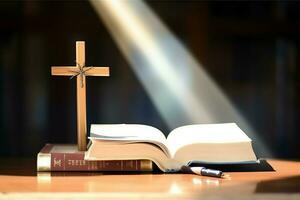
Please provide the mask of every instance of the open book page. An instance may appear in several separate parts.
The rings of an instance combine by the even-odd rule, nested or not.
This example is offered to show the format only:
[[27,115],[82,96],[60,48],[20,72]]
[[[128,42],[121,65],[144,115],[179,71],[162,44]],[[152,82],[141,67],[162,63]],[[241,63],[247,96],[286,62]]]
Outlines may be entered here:
[[216,144],[220,146],[222,144],[238,143],[245,142],[251,142],[251,139],[234,123],[224,123],[222,124],[205,124],[189,125],[180,127],[175,129],[168,135],[167,142],[172,157],[174,157],[177,151],[186,146],[196,144],[210,144]]
[[90,133],[90,139],[95,139],[103,141],[119,143],[126,143],[145,142],[154,144],[158,146],[165,152],[167,156],[171,156],[170,155],[168,148],[166,145],[166,138],[162,132],[156,128],[147,125],[135,124],[107,124],[103,125],[93,124],[92,123]]
[[210,163],[238,163],[248,161],[256,161],[257,159],[252,149],[251,141],[243,131],[235,123],[229,123],[225,124],[199,124],[180,127],[172,131],[166,139],[162,132],[152,126],[128,124],[110,125],[91,125],[91,138],[92,143],[85,155],[85,159],[90,160],[104,160],[149,159],[155,162],[162,171],[177,170],[182,166],[192,161],[200,161]]

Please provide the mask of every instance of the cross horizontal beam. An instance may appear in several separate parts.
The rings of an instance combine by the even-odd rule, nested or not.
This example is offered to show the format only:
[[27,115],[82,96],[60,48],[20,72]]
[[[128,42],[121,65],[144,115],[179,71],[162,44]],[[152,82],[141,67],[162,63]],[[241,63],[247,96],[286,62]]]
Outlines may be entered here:
[[[51,73],[52,75],[63,76],[71,76],[76,75],[79,69],[77,66],[54,66],[52,67],[51,68]],[[110,74],[110,72],[109,67],[84,67],[85,70],[85,68],[87,69],[84,74],[86,76],[109,76]]]

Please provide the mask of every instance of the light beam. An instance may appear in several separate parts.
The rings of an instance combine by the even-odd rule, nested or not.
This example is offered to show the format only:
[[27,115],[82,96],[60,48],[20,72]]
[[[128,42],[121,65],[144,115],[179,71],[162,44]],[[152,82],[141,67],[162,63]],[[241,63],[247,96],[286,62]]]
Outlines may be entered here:
[[171,129],[183,125],[201,123],[216,123],[235,122],[246,132],[249,137],[253,139],[257,153],[264,156],[271,156],[269,151],[245,120],[238,112],[219,88],[216,84],[205,71],[202,66],[161,21],[155,14],[143,1],[129,0],[90,0],[92,5],[111,33],[115,41],[130,64],[130,65],[165,121]]

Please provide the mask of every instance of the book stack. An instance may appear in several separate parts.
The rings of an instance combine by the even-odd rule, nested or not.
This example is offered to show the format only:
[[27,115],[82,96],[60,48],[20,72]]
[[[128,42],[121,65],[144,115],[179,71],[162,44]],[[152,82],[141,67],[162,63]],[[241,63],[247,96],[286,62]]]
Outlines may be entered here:
[[198,124],[179,127],[170,132],[167,138],[161,131],[153,127],[145,125],[135,124],[91,125],[90,140],[90,144],[87,151],[78,151],[77,145],[55,145],[47,144],[38,155],[38,171],[135,171],[139,172],[143,171],[152,171],[153,167],[153,162],[162,172],[179,172],[183,166],[187,166],[192,163],[200,163],[221,164],[233,164],[254,163],[258,162],[252,147],[252,140],[234,123],[227,123],[223,124]]

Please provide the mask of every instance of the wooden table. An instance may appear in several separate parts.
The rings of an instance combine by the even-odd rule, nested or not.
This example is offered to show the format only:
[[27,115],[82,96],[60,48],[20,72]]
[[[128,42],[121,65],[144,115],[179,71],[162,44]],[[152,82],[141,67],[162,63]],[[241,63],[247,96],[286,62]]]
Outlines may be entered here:
[[8,160],[0,159],[0,199],[79,199],[135,199],[139,198],[146,199],[199,199],[203,198],[208,199],[282,199],[291,199],[300,200],[300,162],[291,161],[271,160],[268,161],[276,171],[274,172],[242,172],[228,173],[231,178],[220,179],[187,174],[130,174],[125,175],[93,173],[61,174],[35,173],[35,161],[21,160],[12,159]]

